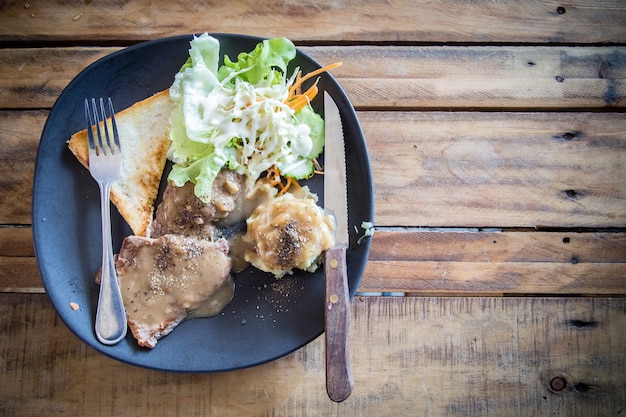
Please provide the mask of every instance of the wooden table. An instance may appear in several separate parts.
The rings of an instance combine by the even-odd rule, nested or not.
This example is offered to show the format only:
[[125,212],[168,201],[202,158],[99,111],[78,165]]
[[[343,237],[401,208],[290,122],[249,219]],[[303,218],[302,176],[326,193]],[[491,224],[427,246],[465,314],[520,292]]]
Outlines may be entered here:
[[[0,10],[0,409],[2,416],[423,416],[625,416],[626,410],[626,3],[620,0],[516,1],[299,1],[178,2],[171,0],[137,1],[30,1],[3,2]],[[88,64],[123,47],[149,39],[205,31],[288,37],[320,63],[344,62],[334,73],[358,111],[371,159],[375,193],[375,235],[359,294],[351,304],[350,351],[355,382],[353,394],[343,403],[330,402],[324,388],[324,346],[323,337],[279,360],[249,369],[219,374],[182,374],[157,372],[123,364],[97,353],[77,339],[59,320],[42,288],[31,236],[31,196],[33,171],[38,143],[49,110],[67,83]]]

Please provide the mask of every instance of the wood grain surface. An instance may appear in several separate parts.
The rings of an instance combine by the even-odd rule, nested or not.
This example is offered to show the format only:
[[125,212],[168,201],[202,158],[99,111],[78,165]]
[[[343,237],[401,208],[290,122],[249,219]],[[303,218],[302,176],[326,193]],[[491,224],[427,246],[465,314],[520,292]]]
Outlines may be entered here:
[[329,401],[324,388],[324,337],[283,358],[251,369],[219,374],[181,374],[157,372],[120,363],[91,350],[70,333],[58,319],[43,294],[0,294],[0,357],[4,358],[0,375],[0,415],[77,416],[237,416],[420,416],[619,416],[626,405],[625,300],[593,298],[430,298],[365,297],[352,303],[350,348],[355,385],[352,395],[342,404]]
[[[235,2],[154,0],[148,1],[0,1],[0,370],[0,416],[520,416],[623,416],[626,412],[626,71],[626,3],[620,0],[522,1],[459,0],[451,2],[413,1],[239,1]],[[204,31],[286,37],[321,64],[344,63],[332,72],[357,110],[371,162],[375,202],[374,232],[370,254],[358,295],[350,303],[350,359],[355,384],[352,395],[340,404],[330,401],[325,390],[325,353],[323,337],[279,360],[250,369],[218,374],[178,374],[157,372],[120,363],[95,352],[75,337],[59,319],[45,294],[32,243],[31,195],[38,145],[48,113],[63,90],[79,72],[102,57],[143,41]]]
[[[476,227],[626,227],[626,155],[622,151],[626,145],[626,117],[625,113],[487,112],[358,112],[366,139],[371,161],[376,198],[375,215],[377,226]],[[30,224],[30,198],[37,146],[46,115],[44,111],[0,111],[0,121],[5,128],[0,134],[0,144],[5,151],[0,167],[0,222],[13,224]]]
[[[489,296],[546,294],[574,296],[591,295],[626,296],[626,237],[623,233],[609,232],[527,232],[443,231],[401,231],[382,230],[374,233],[369,260],[359,290],[361,292],[406,292],[415,295],[454,295]],[[0,230],[0,290],[14,292],[44,292],[33,252],[31,228],[5,228]]]
[[3,6],[0,28],[0,41],[55,41],[139,41],[184,33],[211,32],[228,32],[270,37],[288,34],[296,41],[320,42],[324,41],[395,42],[468,42],[593,43],[623,41],[626,29],[625,4],[620,0],[577,0],[564,3],[533,1],[504,2],[461,0],[452,3],[421,0],[402,0],[391,2],[319,1],[307,0],[295,2],[270,1],[206,2],[180,2],[168,0],[155,0],[147,2],[93,1],[12,1]]
[[[334,45],[330,46],[300,46],[301,50],[322,64],[344,62],[333,73],[357,109],[449,109],[454,108],[489,109],[526,109],[534,111],[554,108],[565,109],[623,108],[626,104],[621,98],[626,90],[626,48],[619,46],[585,47],[547,46],[462,46]],[[58,96],[73,77],[94,61],[121,49],[118,47],[75,47],[16,48],[0,49],[0,108],[38,108],[51,107]]]

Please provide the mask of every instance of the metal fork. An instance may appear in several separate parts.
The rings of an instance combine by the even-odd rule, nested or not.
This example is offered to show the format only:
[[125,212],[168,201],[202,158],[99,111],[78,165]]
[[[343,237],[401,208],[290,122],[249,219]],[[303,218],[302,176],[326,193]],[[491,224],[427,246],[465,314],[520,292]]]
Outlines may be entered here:
[[89,150],[89,168],[92,176],[100,187],[102,227],[102,257],[101,280],[98,305],[95,322],[95,332],[98,339],[103,344],[112,345],[117,343],[125,337],[127,329],[126,316],[114,263],[111,234],[110,211],[110,191],[112,182],[119,176],[122,158],[118,132],[114,116],[114,109],[110,98],[107,99],[110,119],[107,119],[104,101],[100,98],[98,107],[95,99],[91,99],[91,109],[89,99],[85,99],[85,114],[87,127]]

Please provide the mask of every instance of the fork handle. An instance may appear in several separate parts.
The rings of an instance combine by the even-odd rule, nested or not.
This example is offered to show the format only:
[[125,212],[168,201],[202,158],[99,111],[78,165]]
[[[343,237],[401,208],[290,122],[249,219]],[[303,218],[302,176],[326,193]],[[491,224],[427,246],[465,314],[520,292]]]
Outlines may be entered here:
[[103,251],[102,252],[102,257],[101,280],[98,304],[95,323],[95,330],[97,338],[102,344],[113,345],[117,343],[126,336],[127,328],[127,320],[115,267],[113,254],[111,233],[110,210],[110,183],[100,183]]

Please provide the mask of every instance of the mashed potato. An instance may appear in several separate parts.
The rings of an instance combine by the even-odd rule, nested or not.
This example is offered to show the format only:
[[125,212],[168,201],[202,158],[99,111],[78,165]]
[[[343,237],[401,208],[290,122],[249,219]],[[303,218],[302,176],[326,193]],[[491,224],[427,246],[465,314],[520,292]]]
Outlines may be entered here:
[[245,254],[245,259],[258,269],[274,274],[278,279],[287,274],[292,274],[295,268],[312,272],[316,270],[321,260],[320,255],[326,250],[334,246],[334,234],[335,226],[333,217],[325,213],[323,209],[317,205],[316,196],[303,187],[296,194],[286,193],[258,206],[247,220],[247,232],[243,239],[250,245]]

